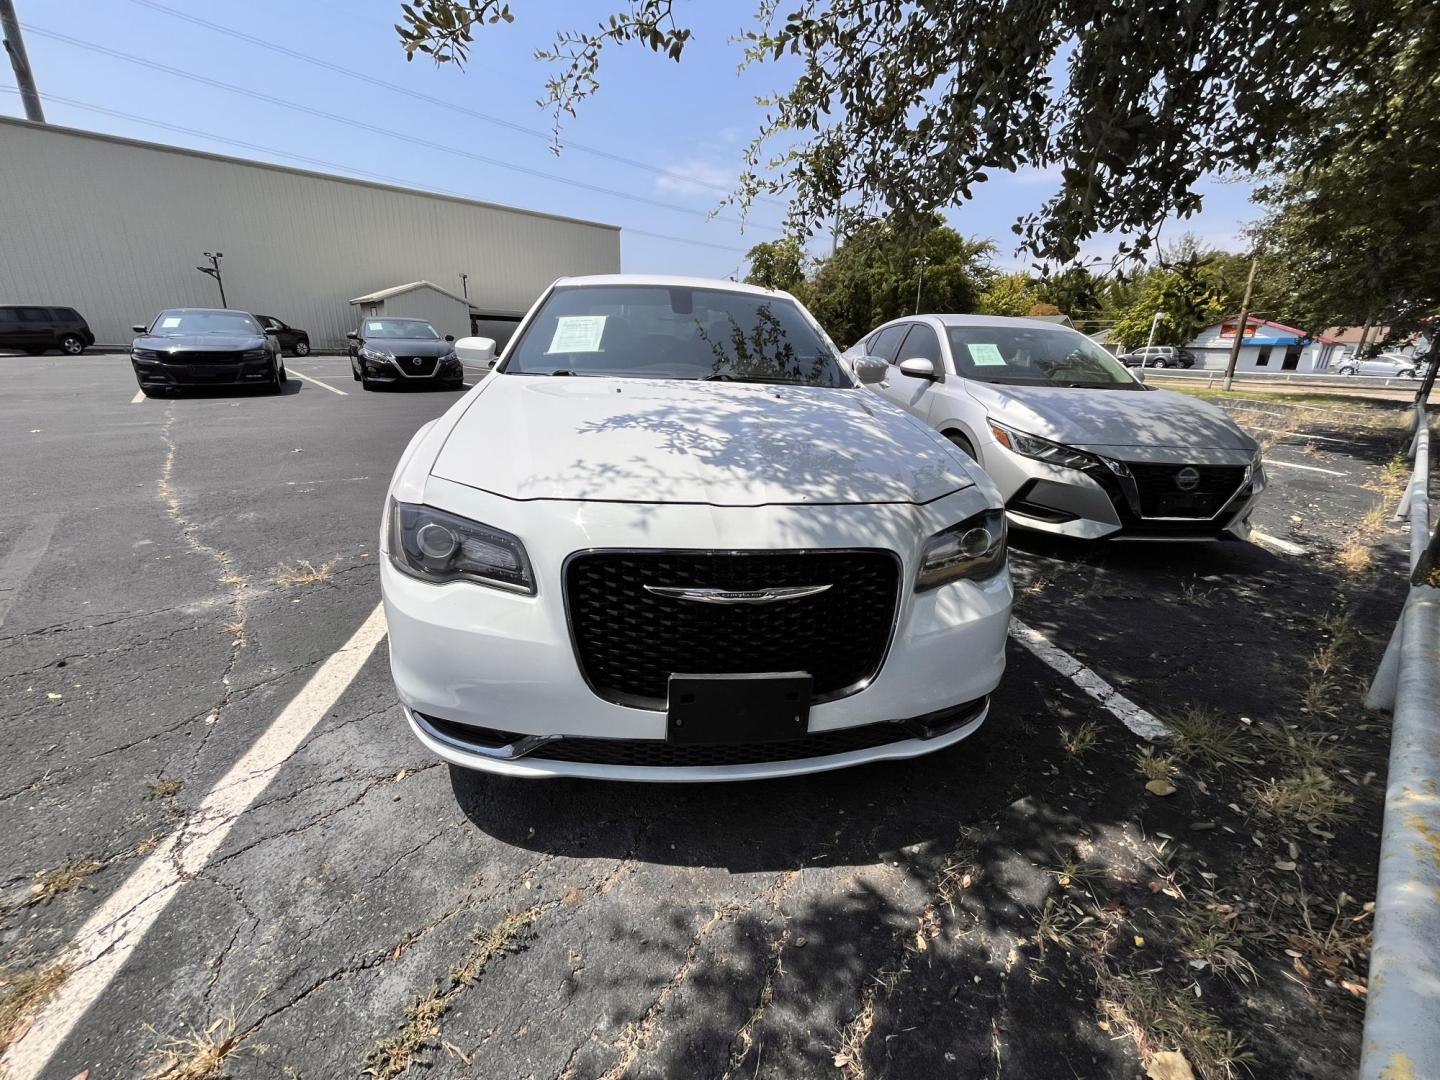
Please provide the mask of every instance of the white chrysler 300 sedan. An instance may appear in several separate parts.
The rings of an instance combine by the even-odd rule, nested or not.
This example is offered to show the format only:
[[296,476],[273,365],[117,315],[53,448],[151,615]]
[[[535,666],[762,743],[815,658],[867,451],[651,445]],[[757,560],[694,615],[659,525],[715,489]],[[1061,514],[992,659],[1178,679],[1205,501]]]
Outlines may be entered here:
[[845,353],[851,364],[866,356],[886,364],[890,375],[873,386],[878,394],[926,421],[982,465],[1000,488],[1012,525],[1085,539],[1206,540],[1249,537],[1249,516],[1266,482],[1258,445],[1219,408],[1188,395],[1150,388],[1105,351],[1077,331],[1033,319],[959,315],[918,315],[883,325]]
[[[529,312],[493,373],[411,441],[391,483],[382,532],[382,579],[395,687],[414,732],[433,752],[454,764],[502,774],[677,781],[776,777],[918,755],[949,746],[978,729],[1002,674],[1011,595],[1001,501],[990,480],[937,432],[860,388],[810,315],[791,296],[728,282],[621,275],[559,280]],[[860,364],[858,379],[878,379],[880,365]]]

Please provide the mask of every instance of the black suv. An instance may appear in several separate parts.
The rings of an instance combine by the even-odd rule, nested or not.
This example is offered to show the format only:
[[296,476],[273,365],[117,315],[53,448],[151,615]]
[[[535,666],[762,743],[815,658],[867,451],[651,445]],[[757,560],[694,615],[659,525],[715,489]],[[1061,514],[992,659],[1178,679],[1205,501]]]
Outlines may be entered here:
[[267,334],[278,340],[283,351],[298,357],[308,356],[310,352],[310,344],[307,332],[290,326],[275,317],[266,315],[255,315]]
[[85,319],[72,308],[22,305],[0,306],[0,349],[18,349],[33,355],[39,355],[50,349],[57,349],[68,355],[77,356],[95,343],[95,338]]

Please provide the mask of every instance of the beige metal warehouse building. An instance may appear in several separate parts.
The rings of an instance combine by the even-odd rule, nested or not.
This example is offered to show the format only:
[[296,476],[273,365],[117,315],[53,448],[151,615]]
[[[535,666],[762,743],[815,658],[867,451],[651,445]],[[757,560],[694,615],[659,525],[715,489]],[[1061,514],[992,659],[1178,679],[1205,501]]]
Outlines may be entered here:
[[196,270],[204,251],[219,252],[229,306],[271,316],[309,332],[314,348],[342,348],[358,317],[349,300],[402,282],[429,281],[460,292],[462,273],[468,274],[469,301],[480,318],[505,320],[523,313],[548,283],[563,275],[617,272],[620,268],[620,230],[615,226],[78,130],[0,117],[0,302],[64,305],[81,311],[102,343],[129,343],[133,323],[148,322],[162,307],[219,305],[214,281]]

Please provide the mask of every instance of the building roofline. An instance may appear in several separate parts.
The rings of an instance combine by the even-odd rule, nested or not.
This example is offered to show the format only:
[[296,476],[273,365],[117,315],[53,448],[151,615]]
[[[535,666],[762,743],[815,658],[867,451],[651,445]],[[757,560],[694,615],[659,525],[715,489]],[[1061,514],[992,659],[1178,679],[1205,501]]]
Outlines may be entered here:
[[[1336,340],[1322,333],[1311,334],[1310,332],[1273,321],[1252,316],[1247,316],[1246,320],[1247,326],[1251,324],[1269,327],[1283,331],[1301,338],[1313,340],[1328,345],[1339,344]],[[1238,314],[1226,316],[1222,321],[1221,325],[1227,322],[1236,322],[1239,318]]]
[[379,289],[349,300],[349,304],[354,305],[387,299],[426,287],[440,293],[457,302],[472,306],[466,298],[434,283],[425,278],[408,283]]
[[0,125],[44,131],[51,131],[100,141],[262,169],[306,177],[444,201],[619,232],[622,226],[416,188],[283,165],[259,160],[193,149],[49,123],[38,123],[15,117],[0,116]]

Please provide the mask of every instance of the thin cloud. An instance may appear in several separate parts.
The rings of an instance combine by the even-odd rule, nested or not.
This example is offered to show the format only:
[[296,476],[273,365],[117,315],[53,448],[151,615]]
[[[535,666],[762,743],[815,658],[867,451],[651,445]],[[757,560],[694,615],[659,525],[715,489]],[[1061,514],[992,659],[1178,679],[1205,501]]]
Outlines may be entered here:
[[690,159],[664,169],[664,174],[656,178],[655,185],[659,191],[675,193],[715,196],[733,188],[738,180],[734,171],[703,159]]

